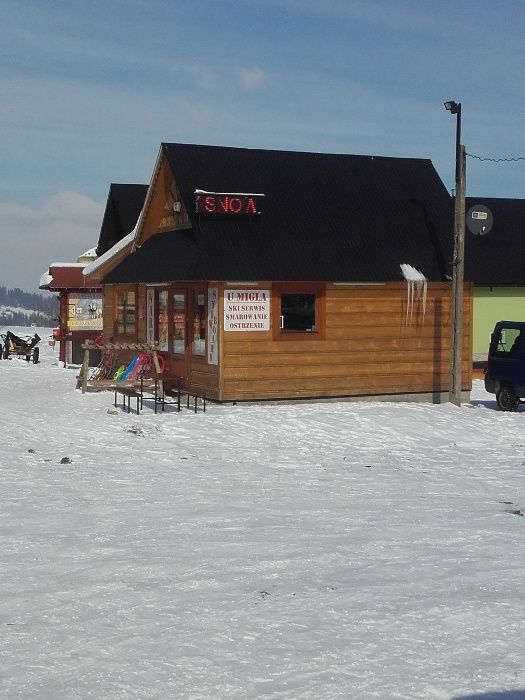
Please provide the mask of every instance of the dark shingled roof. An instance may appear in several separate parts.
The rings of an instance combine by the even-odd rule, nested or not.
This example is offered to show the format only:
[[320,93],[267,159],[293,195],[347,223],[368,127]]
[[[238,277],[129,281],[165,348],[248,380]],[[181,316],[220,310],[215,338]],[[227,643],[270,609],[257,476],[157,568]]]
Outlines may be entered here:
[[96,252],[98,256],[102,255],[114,245],[133,230],[136,224],[146,197],[148,186],[141,184],[119,184],[111,183]]
[[478,285],[499,285],[512,286],[525,284],[525,199],[489,198],[467,197],[465,204],[466,213],[474,205],[481,204],[489,208],[493,216],[493,226],[490,232],[481,236],[472,234],[467,228],[465,234],[465,279],[473,282]]
[[[402,279],[400,264],[407,263],[422,272],[428,280],[441,280],[450,273],[449,264],[452,257],[453,208],[451,199],[430,160],[353,155],[326,154],[163,143],[161,149],[168,160],[192,223],[192,229],[156,234],[107,275],[105,282],[160,282],[180,279],[316,281],[393,281]],[[213,192],[265,193],[263,213],[255,218],[220,218],[195,214],[195,193],[197,189]]]

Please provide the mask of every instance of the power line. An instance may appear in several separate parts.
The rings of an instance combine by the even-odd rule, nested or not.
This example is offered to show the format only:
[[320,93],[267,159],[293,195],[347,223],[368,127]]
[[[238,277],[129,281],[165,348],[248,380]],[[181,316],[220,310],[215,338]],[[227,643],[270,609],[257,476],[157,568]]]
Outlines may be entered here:
[[520,161],[525,160],[525,156],[514,157],[504,158],[498,158],[482,157],[474,154],[466,153],[466,156],[482,161],[499,162],[516,162]]

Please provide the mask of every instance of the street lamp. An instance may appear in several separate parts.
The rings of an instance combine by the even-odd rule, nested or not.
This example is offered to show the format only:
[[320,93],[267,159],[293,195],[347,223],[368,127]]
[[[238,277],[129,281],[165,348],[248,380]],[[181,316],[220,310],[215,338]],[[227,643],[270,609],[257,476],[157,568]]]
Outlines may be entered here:
[[454,233],[454,246],[452,276],[451,343],[449,394],[449,401],[459,406],[461,405],[461,359],[463,328],[463,301],[464,267],[465,213],[465,150],[461,143],[461,104],[454,101],[448,101],[444,103],[446,110],[456,115],[456,153],[455,186]]
[[445,109],[451,113],[452,115],[456,115],[456,184],[456,188],[457,188],[459,177],[459,173],[458,171],[460,159],[461,126],[461,104],[454,101],[446,101],[444,103]]

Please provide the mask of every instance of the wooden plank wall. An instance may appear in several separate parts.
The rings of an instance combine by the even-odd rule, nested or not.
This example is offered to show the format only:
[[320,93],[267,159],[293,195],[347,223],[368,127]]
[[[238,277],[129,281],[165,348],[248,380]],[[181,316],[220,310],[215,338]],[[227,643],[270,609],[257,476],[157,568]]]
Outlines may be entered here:
[[114,302],[114,286],[106,284],[102,286],[103,330],[102,334],[104,338],[110,340],[113,335]]
[[195,391],[206,396],[211,399],[215,400],[219,400],[219,369],[217,365],[210,365],[202,358],[192,359],[190,373],[191,388]]
[[[348,286],[326,285],[326,339],[275,340],[272,331],[263,333],[222,333],[222,383],[221,400],[236,400],[373,395],[448,391],[450,368],[450,283],[428,283],[424,317],[422,299],[415,301],[411,311],[407,302],[407,284],[401,282],[375,286]],[[470,390],[472,375],[472,352],[471,329],[472,310],[471,287],[465,284],[464,345],[462,351],[462,389]],[[272,310],[273,322],[277,322],[276,315]]]

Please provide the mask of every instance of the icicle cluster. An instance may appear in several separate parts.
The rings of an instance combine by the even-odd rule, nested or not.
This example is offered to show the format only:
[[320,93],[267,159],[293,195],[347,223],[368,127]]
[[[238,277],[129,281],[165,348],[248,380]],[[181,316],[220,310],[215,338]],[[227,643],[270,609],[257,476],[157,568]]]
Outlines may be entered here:
[[422,320],[424,320],[426,309],[427,287],[427,278],[419,271],[408,264],[400,264],[402,274],[407,283],[407,307],[405,325],[411,325],[413,316],[414,302],[421,302],[422,314]]

